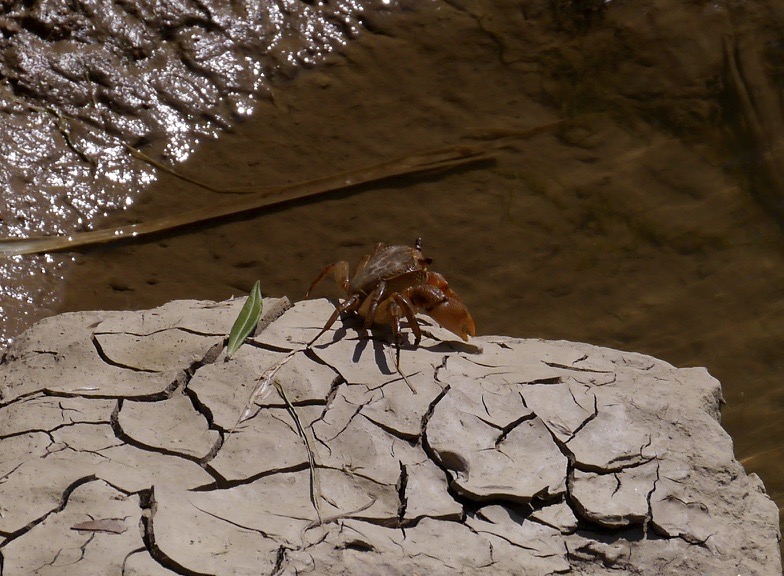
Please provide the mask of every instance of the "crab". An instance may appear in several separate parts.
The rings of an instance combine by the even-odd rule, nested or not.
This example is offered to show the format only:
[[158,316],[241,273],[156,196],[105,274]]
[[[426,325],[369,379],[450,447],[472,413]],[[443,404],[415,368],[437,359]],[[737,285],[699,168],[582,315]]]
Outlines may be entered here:
[[418,238],[413,247],[398,245],[388,246],[382,243],[377,244],[373,253],[362,257],[358,263],[353,277],[349,278],[349,264],[345,261],[339,261],[326,266],[312,283],[305,297],[308,298],[319,282],[331,273],[339,286],[345,291],[348,298],[338,305],[314,341],[326,332],[343,312],[355,313],[364,319],[364,328],[369,329],[372,324],[390,323],[397,346],[401,341],[400,318],[405,317],[415,337],[415,347],[421,340],[421,329],[416,317],[416,313],[423,313],[433,319],[440,325],[465,340],[475,335],[474,321],[467,309],[442,275],[426,268],[433,261],[422,254],[422,239]]

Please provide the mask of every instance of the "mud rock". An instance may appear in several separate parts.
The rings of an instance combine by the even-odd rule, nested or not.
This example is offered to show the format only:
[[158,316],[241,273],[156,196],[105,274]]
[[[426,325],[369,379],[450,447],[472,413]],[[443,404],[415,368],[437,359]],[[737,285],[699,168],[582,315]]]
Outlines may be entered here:
[[[221,350],[242,301],[212,302],[182,301],[144,312],[96,312],[62,315],[35,325],[6,352],[0,368],[0,570],[2,574],[407,574],[605,574],[610,570],[638,574],[781,574],[777,510],[756,475],[748,475],[733,457],[731,441],[718,422],[721,386],[702,369],[678,369],[653,358],[575,343],[488,337],[458,343],[438,327],[428,326],[419,348],[402,347],[399,363],[383,329],[367,337],[349,321],[330,330],[308,349],[305,345],[320,329],[333,307],[325,300],[298,303],[280,316],[286,302],[268,299],[264,309],[278,312],[227,362]],[[279,366],[268,383],[259,378]]]

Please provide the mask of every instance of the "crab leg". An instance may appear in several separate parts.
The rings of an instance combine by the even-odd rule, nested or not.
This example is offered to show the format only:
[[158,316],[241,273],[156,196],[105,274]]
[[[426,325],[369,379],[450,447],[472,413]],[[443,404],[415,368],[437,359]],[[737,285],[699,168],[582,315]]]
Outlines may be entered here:
[[369,307],[365,315],[364,328],[369,329],[373,323],[376,312],[380,302],[381,302],[385,295],[387,283],[383,281],[380,281],[375,289],[368,295]]
[[305,298],[308,298],[310,294],[321,280],[329,274],[332,273],[337,284],[342,287],[344,291],[348,292],[349,284],[349,264],[345,261],[339,261],[325,267],[315,279],[306,293]]
[[[415,336],[415,346],[421,341],[421,331],[415,316],[414,308],[404,294],[396,292],[391,295],[387,302],[387,309],[388,321],[391,325],[396,344],[399,346],[400,340],[400,319],[404,314]],[[382,320],[382,317],[375,320]]]
[[390,297],[390,301],[388,309],[394,337],[398,346],[400,341],[399,332],[400,328],[399,323],[402,311],[408,321],[412,331],[415,336],[415,345],[418,345],[421,340],[421,330],[415,315],[414,309],[411,303],[403,293],[393,293]]
[[336,307],[335,310],[317,336],[312,339],[308,345],[309,347],[322,336],[335,322],[341,313],[346,312],[353,312],[357,310],[361,303],[361,295],[355,294]]
[[354,275],[355,277],[360,274],[367,264],[371,257],[371,255],[364,255],[357,263]]
[[389,317],[389,323],[391,326],[396,347],[399,351],[399,345],[401,340],[400,329],[400,319],[401,311],[399,306],[391,297],[387,304],[387,313]]

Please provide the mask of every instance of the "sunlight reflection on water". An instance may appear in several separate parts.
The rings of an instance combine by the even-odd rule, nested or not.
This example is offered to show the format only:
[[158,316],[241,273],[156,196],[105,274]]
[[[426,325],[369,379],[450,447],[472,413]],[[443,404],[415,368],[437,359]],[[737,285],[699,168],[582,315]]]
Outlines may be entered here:
[[[105,216],[127,207],[157,178],[152,169],[132,158],[122,144],[146,144],[171,163],[187,161],[204,139],[214,139],[221,130],[254,113],[254,97],[269,90],[269,75],[279,73],[290,75],[299,67],[315,65],[334,49],[359,34],[358,15],[381,4],[376,0],[344,0],[325,7],[302,4],[293,8],[286,2],[204,2],[212,28],[199,25],[205,15],[193,13],[187,4],[136,6],[131,14],[119,3],[96,8],[95,20],[21,2],[4,3],[0,16],[15,33],[2,40],[2,47],[10,64],[0,62],[6,76],[25,89],[19,97],[7,88],[0,93],[0,128],[6,137],[0,143],[0,182],[5,200],[0,209],[0,236],[17,237],[39,234],[61,234],[91,229]],[[0,344],[6,343],[33,321],[51,313],[58,301],[57,288],[67,273],[70,256],[57,255],[45,258],[31,257],[0,262]],[[54,49],[35,34],[35,26],[50,28],[53,36],[63,36]],[[17,22],[29,23],[31,31],[18,26]]]

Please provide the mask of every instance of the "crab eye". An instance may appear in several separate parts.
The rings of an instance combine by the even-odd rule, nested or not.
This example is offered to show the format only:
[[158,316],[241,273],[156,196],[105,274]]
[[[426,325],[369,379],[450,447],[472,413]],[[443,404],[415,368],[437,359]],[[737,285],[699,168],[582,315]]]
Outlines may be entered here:
[[423,266],[430,265],[432,262],[432,258],[426,257],[419,260],[419,264]]

